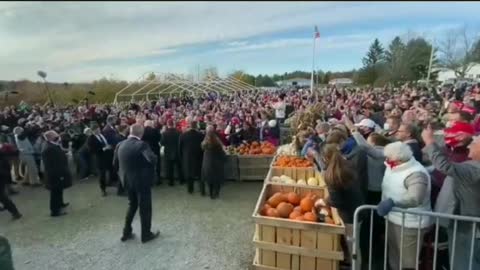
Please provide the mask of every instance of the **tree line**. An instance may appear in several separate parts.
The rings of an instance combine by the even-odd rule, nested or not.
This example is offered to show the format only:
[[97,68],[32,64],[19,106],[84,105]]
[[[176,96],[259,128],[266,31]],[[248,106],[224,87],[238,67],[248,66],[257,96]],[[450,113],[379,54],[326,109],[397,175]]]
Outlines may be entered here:
[[[321,70],[315,71],[315,82],[319,84],[327,84],[331,79],[340,78],[347,78],[352,79],[356,85],[371,85],[382,86],[388,83],[397,86],[409,82],[427,81],[430,62],[432,60],[432,69],[430,73],[430,82],[435,82],[440,68],[446,68],[454,71],[457,78],[464,78],[474,63],[480,63],[480,36],[469,35],[467,28],[453,29],[446,33],[443,39],[439,40],[438,44],[433,44],[425,38],[420,36],[402,38],[396,35],[385,48],[378,38],[374,39],[362,60],[363,65],[361,69],[342,72],[325,72]],[[252,76],[241,71],[237,71],[231,74],[239,79],[256,86],[274,86],[276,82],[296,78],[311,79],[311,71],[300,71],[288,72],[281,74]]]

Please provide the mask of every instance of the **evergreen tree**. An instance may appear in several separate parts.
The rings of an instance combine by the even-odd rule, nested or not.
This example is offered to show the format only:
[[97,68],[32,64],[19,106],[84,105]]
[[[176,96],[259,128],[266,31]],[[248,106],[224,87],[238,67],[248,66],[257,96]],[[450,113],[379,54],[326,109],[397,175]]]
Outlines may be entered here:
[[384,60],[385,56],[384,48],[383,47],[378,39],[375,39],[368,51],[366,57],[363,58],[363,63],[364,67],[369,67],[374,66],[378,63],[382,62]]

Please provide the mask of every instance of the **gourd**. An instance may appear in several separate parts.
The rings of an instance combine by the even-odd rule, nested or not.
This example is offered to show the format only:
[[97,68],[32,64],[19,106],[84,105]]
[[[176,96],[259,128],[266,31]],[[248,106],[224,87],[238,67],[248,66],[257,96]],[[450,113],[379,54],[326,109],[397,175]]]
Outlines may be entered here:
[[318,184],[319,184],[317,179],[313,177],[310,177],[307,182],[308,185],[311,186],[318,186]]

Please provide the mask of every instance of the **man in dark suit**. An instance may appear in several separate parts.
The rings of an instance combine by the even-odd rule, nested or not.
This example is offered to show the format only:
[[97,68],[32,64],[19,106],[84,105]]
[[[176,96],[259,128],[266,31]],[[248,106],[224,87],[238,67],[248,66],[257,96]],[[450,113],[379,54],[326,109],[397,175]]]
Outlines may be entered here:
[[41,154],[44,166],[46,177],[46,188],[50,190],[50,205],[51,215],[53,218],[67,214],[61,210],[69,205],[63,202],[63,190],[71,186],[72,184],[72,178],[69,169],[67,156],[61,147],[60,136],[55,131],[51,130],[46,132],[44,136],[47,142],[44,147]]
[[143,134],[142,140],[146,142],[157,157],[156,171],[157,175],[157,185],[161,185],[161,177],[160,173],[161,165],[160,148],[161,134],[159,129],[155,128],[154,123],[152,120],[146,120],[144,126],[145,124],[144,136]]
[[[129,130],[127,125],[120,125],[118,129],[119,135],[118,139],[118,143],[115,149],[114,156],[116,156],[117,155],[118,149],[121,143],[122,142],[127,139]],[[117,195],[120,196],[124,196],[126,195],[124,185],[122,181],[118,181],[117,186]],[[114,162],[113,167],[115,172],[118,177],[119,175],[119,168],[118,159],[114,159]]]
[[115,172],[112,167],[114,150],[119,142],[119,133],[115,127],[116,117],[112,115],[109,115],[106,120],[106,124],[102,131],[102,133],[111,149],[106,150],[104,154],[106,164],[108,173],[109,171],[108,185],[112,185],[117,182],[118,178]]
[[[193,121],[189,121],[189,129],[184,133],[180,135],[179,142],[179,154],[183,171],[183,176],[187,183],[187,188],[189,193],[192,194],[194,190],[194,181],[200,177],[203,154],[201,146],[204,137],[202,133],[197,130],[197,122]],[[199,186],[201,191],[205,190],[204,186]],[[201,181],[201,185],[204,183]]]
[[166,164],[166,176],[169,181],[169,185],[172,186],[174,185],[174,169],[176,166],[177,170],[180,184],[183,184],[184,182],[182,174],[181,165],[179,160],[179,156],[178,149],[180,133],[175,127],[173,120],[169,119],[167,122],[167,127],[166,131],[162,134],[161,145],[164,146],[164,156]]
[[3,150],[2,143],[0,143],[0,204],[2,204],[5,210],[9,211],[12,216],[14,220],[21,218],[22,216],[15,205],[8,196],[7,189],[12,180],[11,177],[11,167],[9,159],[9,154]]
[[117,130],[114,125],[115,125],[115,120],[116,122],[115,116],[109,115],[106,120],[106,124],[102,131],[102,133],[110,145],[114,146],[118,143],[119,135],[118,131]]
[[110,145],[106,139],[100,131],[100,127],[96,125],[92,126],[93,133],[88,139],[88,145],[90,150],[96,157],[97,165],[100,173],[99,180],[101,191],[103,196],[107,196],[106,189],[106,176],[107,170],[110,175],[114,174],[113,173],[113,159],[109,158],[111,154],[113,158],[113,154],[114,148]]
[[158,231],[154,233],[151,232],[152,206],[151,190],[153,185],[153,181],[155,174],[156,155],[152,151],[146,142],[141,141],[144,131],[143,125],[135,124],[130,127],[130,135],[127,140],[120,143],[118,149],[115,153],[114,160],[119,166],[119,177],[127,189],[129,201],[129,207],[127,212],[123,234],[121,241],[126,241],[133,238],[132,228],[131,224],[138,208],[139,209],[141,224],[141,239],[143,243],[147,242],[154,239],[160,235]]

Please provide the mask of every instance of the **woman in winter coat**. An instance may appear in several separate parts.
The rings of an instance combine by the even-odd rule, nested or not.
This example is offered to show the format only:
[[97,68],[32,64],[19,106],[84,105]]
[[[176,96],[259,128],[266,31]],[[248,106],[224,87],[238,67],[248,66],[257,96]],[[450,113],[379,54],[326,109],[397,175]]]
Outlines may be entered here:
[[38,170],[34,155],[35,153],[34,147],[27,137],[23,128],[17,127],[12,131],[14,132],[16,144],[20,154],[20,159],[26,166],[26,170],[25,185],[40,185]]
[[[203,158],[201,174],[202,181],[207,182],[209,187],[209,192],[211,199],[215,199],[219,197],[220,188],[224,180],[224,166],[226,158],[226,154],[224,150],[223,151],[223,146],[220,140],[212,128],[207,128],[207,132],[204,140],[201,145],[204,152],[203,154]],[[204,195],[204,192],[201,193]]]
[[337,208],[340,216],[346,225],[346,244],[344,241],[344,250],[347,258],[350,256],[352,249],[350,240],[353,235],[353,231],[354,213],[357,208],[365,203],[364,194],[361,187],[361,183],[357,178],[354,165],[353,163],[342,156],[341,147],[337,144],[326,144],[321,147],[320,154],[316,154],[312,147],[308,151],[308,156],[320,158],[322,163],[325,165],[324,178],[329,194],[326,204],[333,207]]
[[[377,207],[377,214],[385,217],[388,224],[388,258],[390,269],[394,270],[399,269],[400,254],[402,254],[402,269],[412,269],[416,268],[416,259],[419,254],[417,247],[417,239],[422,239],[431,224],[431,218],[427,216],[423,216],[408,214],[403,215],[399,212],[390,212],[393,207],[401,208],[411,211],[422,211],[431,212],[431,203],[430,199],[431,189],[430,175],[423,165],[414,158],[412,150],[406,143],[400,142],[396,142],[387,145],[384,149],[386,168],[382,184],[382,200]],[[420,230],[420,236],[417,235]],[[401,245],[403,242],[403,249]]]

